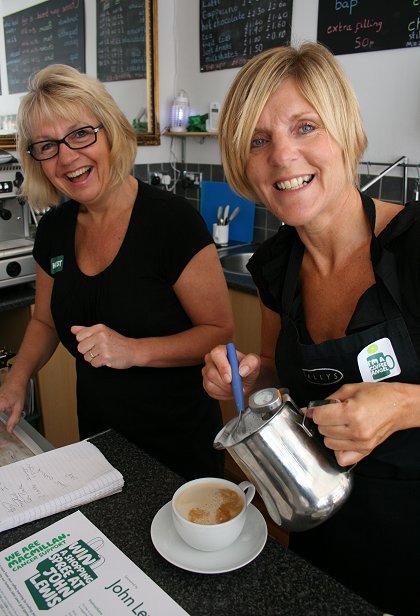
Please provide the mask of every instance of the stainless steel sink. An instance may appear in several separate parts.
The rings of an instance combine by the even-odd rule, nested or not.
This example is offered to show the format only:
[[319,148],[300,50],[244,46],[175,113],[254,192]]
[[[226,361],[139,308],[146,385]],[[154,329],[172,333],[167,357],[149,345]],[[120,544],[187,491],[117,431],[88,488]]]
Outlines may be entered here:
[[228,254],[220,257],[221,264],[224,272],[237,275],[248,276],[250,277],[250,274],[246,267],[246,265],[251,257],[253,256],[253,251],[251,252],[248,247],[246,250],[232,254]]

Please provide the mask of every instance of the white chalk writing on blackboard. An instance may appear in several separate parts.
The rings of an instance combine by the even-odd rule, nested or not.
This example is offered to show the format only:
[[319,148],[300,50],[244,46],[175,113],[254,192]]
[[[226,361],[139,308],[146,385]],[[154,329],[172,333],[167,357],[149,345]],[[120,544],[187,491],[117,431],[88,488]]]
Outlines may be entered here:
[[292,8],[292,0],[200,0],[200,68],[202,72],[242,66],[251,58],[266,49],[290,43]]
[[108,82],[135,79],[142,79],[146,77],[146,43],[145,4],[144,0],[140,0],[123,3],[119,0],[97,0],[97,74],[99,79],[104,82]]
[[6,53],[6,62],[9,92],[11,94],[26,91],[29,77],[34,73],[53,63],[62,63],[71,65],[81,71],[85,71],[84,24],[84,0],[50,0],[16,13],[3,17],[3,23]]
[[328,46],[334,54],[356,53],[417,46],[420,44],[420,0],[407,0],[399,2],[385,2],[381,0],[319,0],[318,11],[318,40]]

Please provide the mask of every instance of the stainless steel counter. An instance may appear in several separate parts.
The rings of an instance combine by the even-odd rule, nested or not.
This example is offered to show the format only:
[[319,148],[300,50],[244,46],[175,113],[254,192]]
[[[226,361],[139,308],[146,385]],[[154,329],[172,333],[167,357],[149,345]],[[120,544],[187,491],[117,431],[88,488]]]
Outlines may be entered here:
[[31,305],[35,300],[35,282],[0,288],[0,312],[2,312]]
[[[224,270],[224,274],[229,288],[255,295],[257,292],[256,287],[250,274],[246,275],[227,270]],[[225,256],[238,254],[246,252],[253,252],[258,245],[253,243],[251,244],[234,242],[230,242],[228,246],[224,247],[219,247],[218,250],[219,258],[222,260]]]
[[42,435],[27,421],[25,419],[21,419],[19,423],[19,428],[23,430],[25,434],[29,436],[42,450],[44,452],[49,451],[54,449],[54,446]]
[[[55,447],[30,424],[26,419],[22,418],[17,426],[15,435],[18,440],[21,438],[26,440],[24,441],[31,450],[32,441],[38,446],[41,451],[51,451]],[[7,420],[7,413],[0,413],[0,425],[3,426]]]

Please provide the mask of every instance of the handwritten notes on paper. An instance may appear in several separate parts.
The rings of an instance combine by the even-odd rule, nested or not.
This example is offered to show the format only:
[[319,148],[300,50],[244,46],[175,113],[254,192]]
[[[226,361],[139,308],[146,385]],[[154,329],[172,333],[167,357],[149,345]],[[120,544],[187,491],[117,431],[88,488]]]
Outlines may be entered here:
[[420,45],[420,0],[408,0],[397,2],[384,2],[384,0],[319,0],[318,15],[318,29],[317,40],[325,44],[334,54],[341,54],[356,53],[389,49],[414,47]]
[[122,490],[124,482],[121,473],[112,467],[100,451],[91,442],[83,441],[28,458],[0,468],[0,531],[15,527],[33,520],[37,519],[99,499]]
[[49,0],[13,14],[3,17],[3,21],[9,94],[27,91],[28,78],[35,72],[51,64],[58,63],[68,64],[83,72],[85,68],[84,17],[84,0]]

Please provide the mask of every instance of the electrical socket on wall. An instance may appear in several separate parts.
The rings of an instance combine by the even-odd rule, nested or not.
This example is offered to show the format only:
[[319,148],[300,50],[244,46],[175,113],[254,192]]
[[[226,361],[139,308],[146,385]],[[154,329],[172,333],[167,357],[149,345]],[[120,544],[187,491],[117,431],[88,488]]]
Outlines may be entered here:
[[152,185],[158,186],[162,185],[165,186],[169,186],[171,183],[171,176],[168,174],[160,172],[150,172],[149,175],[149,183]]
[[182,183],[184,187],[200,187],[202,180],[202,173],[200,172],[187,171],[183,171]]

